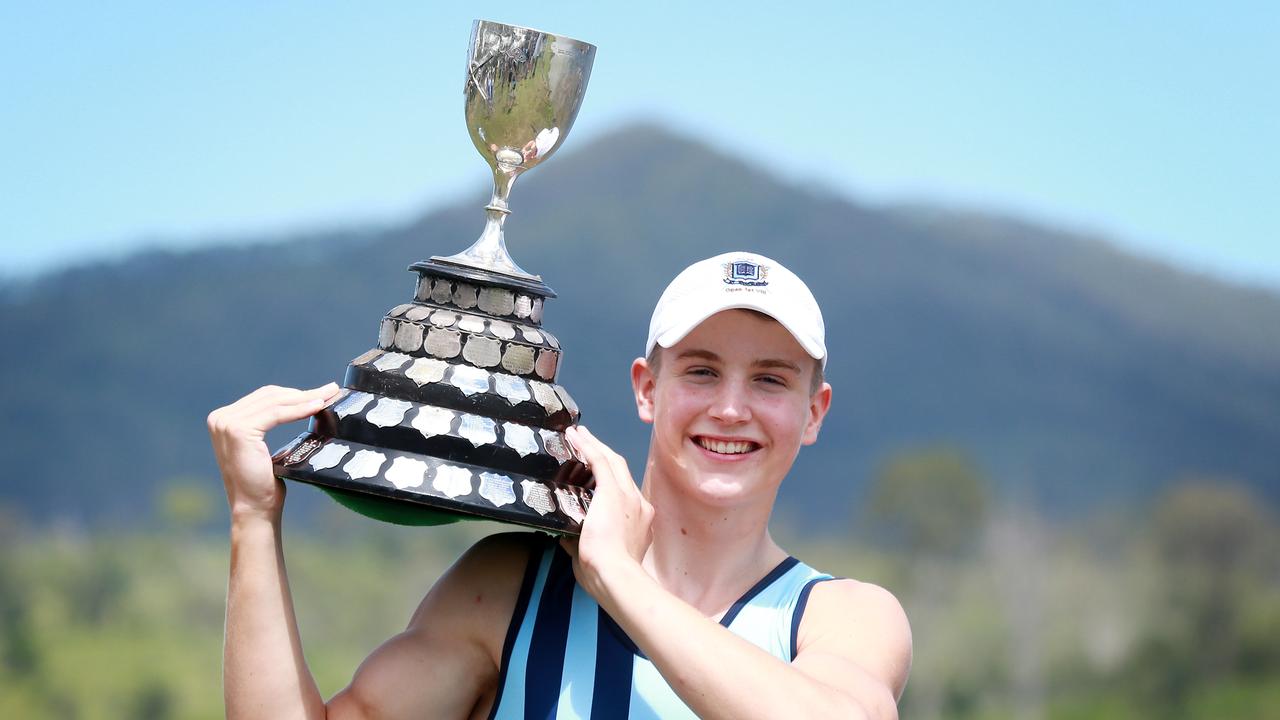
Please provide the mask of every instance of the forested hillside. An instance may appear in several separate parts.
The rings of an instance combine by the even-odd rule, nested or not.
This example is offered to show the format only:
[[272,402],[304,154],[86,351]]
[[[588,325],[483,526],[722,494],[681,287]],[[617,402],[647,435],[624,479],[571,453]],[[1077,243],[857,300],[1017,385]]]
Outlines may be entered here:
[[[577,398],[587,423],[639,465],[647,437],[628,396],[627,363],[642,350],[648,314],[664,283],[689,261],[734,248],[753,249],[787,263],[811,284],[826,313],[835,403],[819,444],[804,451],[782,498],[782,514],[817,528],[842,526],[855,513],[870,479],[889,457],[914,448],[957,447],[970,454],[998,488],[1053,513],[1073,513],[1107,503],[1144,501],[1183,476],[1233,477],[1273,501],[1280,499],[1280,297],[1270,291],[1237,287],[1129,255],[1104,242],[1006,218],[925,207],[872,207],[781,182],[755,166],[660,129],[637,125],[571,149],[518,184],[506,230],[513,257],[559,291],[544,320],[566,348],[561,381]],[[203,421],[208,411],[262,384],[314,385],[340,377],[347,361],[373,346],[380,315],[413,294],[409,262],[465,248],[482,228],[484,188],[476,188],[475,202],[435,211],[406,227],[299,237],[188,253],[149,252],[115,262],[89,264],[3,288],[0,298],[4,399],[0,427],[6,453],[0,501],[38,519],[62,517],[95,525],[121,523],[175,478],[195,476],[217,483]],[[294,495],[314,504],[319,494],[309,489]]]

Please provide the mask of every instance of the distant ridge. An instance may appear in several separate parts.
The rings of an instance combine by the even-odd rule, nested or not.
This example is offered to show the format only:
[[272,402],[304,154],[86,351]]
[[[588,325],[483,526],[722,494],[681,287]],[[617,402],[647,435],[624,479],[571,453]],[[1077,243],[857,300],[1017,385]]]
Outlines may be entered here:
[[[940,443],[966,447],[1002,489],[1058,512],[1077,512],[1111,501],[1140,502],[1185,474],[1231,476],[1280,501],[1280,295],[1208,279],[1120,251],[1104,242],[1013,219],[923,206],[876,208],[793,187],[750,165],[655,125],[628,126],[570,151],[523,181],[515,194],[507,238],[517,262],[544,277],[561,295],[547,307],[545,322],[566,347],[562,380],[583,408],[585,422],[629,456],[638,475],[648,432],[635,417],[626,379],[629,360],[640,353],[649,311],[664,283],[691,260],[734,248],[754,249],[789,265],[811,284],[826,313],[836,405],[817,446],[804,449],[781,498],[786,517],[808,517],[813,528],[845,525],[874,469],[894,452]],[[67,517],[95,524],[122,522],[150,504],[157,487],[178,475],[197,474],[217,486],[203,421],[209,410],[263,383],[311,385],[340,377],[346,362],[373,345],[380,315],[413,293],[409,262],[465,248],[481,230],[483,197],[388,231],[317,234],[246,247],[144,253],[125,260],[58,272],[0,291],[5,396],[0,425],[7,454],[0,499],[38,518]]]

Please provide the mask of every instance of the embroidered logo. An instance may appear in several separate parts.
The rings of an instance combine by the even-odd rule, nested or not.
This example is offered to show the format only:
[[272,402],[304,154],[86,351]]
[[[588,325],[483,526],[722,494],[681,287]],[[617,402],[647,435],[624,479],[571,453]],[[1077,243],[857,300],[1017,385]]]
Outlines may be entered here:
[[724,272],[723,283],[730,285],[755,286],[768,286],[768,277],[769,267],[745,260],[741,260],[723,264]]

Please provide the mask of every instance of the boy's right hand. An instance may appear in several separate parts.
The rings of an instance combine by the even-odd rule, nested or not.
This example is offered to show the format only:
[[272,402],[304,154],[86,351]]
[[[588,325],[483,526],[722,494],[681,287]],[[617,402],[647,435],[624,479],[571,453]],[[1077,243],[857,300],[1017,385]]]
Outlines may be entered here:
[[334,382],[311,390],[265,386],[229,405],[213,410],[207,420],[216,459],[221,470],[232,517],[251,515],[277,521],[283,508],[285,489],[272,470],[270,452],[265,443],[265,434],[276,426],[308,417],[319,411],[339,393],[340,389]]

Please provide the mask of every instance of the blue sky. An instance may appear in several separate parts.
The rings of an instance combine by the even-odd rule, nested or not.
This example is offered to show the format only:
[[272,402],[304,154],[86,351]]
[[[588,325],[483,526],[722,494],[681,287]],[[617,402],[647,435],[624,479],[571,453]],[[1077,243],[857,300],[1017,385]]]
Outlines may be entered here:
[[[565,152],[629,120],[654,119],[765,166],[787,179],[874,203],[924,200],[1001,210],[1105,235],[1134,249],[1206,272],[1280,288],[1280,87],[1279,12],[1266,3],[777,3],[761,9],[730,3],[427,3],[167,3],[112,1],[0,5],[0,275],[26,274],[73,260],[115,256],[143,245],[183,246],[336,225],[402,222],[442,202],[487,201],[486,169],[468,139],[460,113],[464,55],[472,19],[482,17],[570,35],[599,46],[590,88]],[[461,249],[424,246],[424,253]]]

